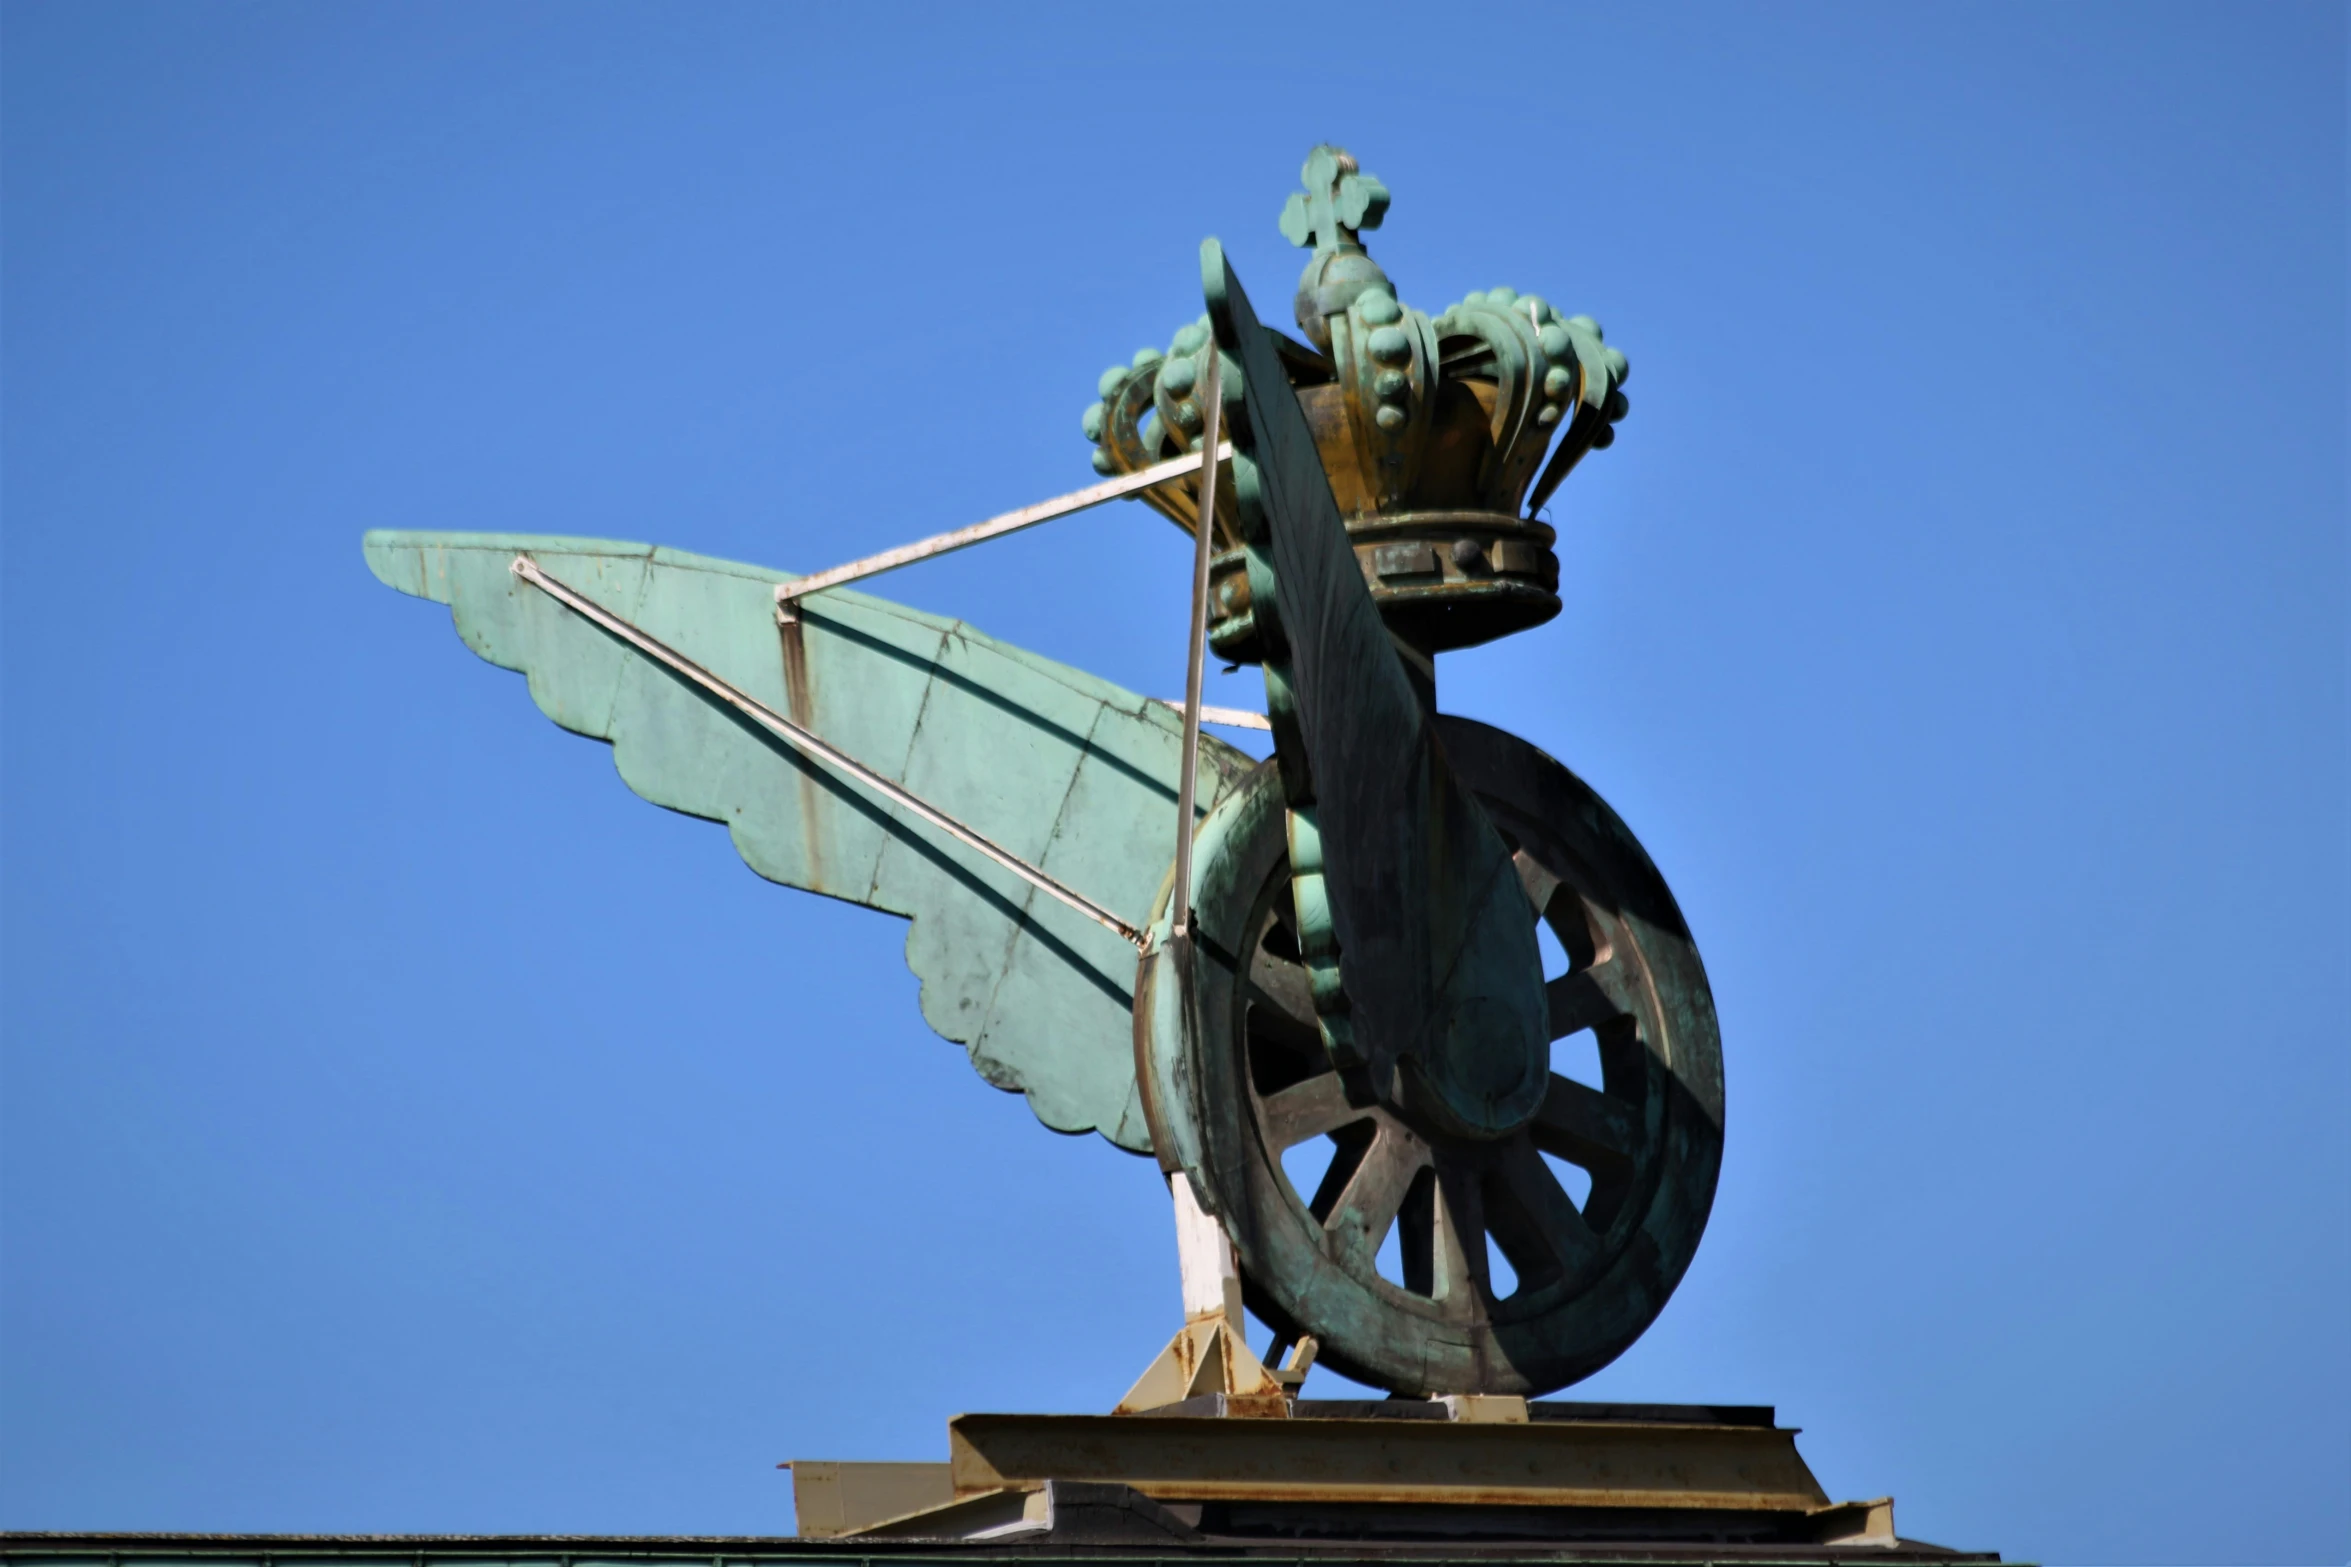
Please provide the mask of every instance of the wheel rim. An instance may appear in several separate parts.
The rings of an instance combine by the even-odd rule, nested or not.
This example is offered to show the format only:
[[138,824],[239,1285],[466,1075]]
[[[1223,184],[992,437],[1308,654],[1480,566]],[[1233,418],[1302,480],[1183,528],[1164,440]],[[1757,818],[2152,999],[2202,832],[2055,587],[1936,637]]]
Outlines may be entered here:
[[[1287,863],[1270,836],[1280,811],[1262,807],[1227,840],[1218,878],[1222,962],[1203,966],[1189,1079],[1200,1118],[1197,1156],[1180,1160],[1211,1195],[1239,1250],[1251,1305],[1283,1337],[1314,1332],[1324,1360],[1346,1375],[1400,1392],[1541,1392],[1567,1384],[1615,1358],[1653,1319],[1688,1265],[1710,1205],[1721,1140],[1719,1040],[1698,956],[1654,866],[1602,801],[1556,762],[1497,729],[1440,719],[1448,757],[1515,849],[1534,910],[1556,937],[1568,966],[1550,981],[1554,1066],[1544,1105],[1528,1128],[1489,1142],[1450,1137],[1390,1104],[1352,1101],[1321,1050],[1290,923]],[[1598,1059],[1600,1082],[1565,1069],[1566,1046]]]

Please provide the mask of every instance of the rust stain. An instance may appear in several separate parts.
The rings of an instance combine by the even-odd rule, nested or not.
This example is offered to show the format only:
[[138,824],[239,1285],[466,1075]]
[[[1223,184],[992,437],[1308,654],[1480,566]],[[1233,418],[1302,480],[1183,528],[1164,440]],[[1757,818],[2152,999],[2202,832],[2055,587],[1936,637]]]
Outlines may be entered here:
[[[808,672],[802,621],[796,616],[780,619],[778,627],[789,718],[797,725],[817,733]],[[829,891],[822,853],[823,837],[816,781],[804,765],[796,775],[801,823],[802,852],[811,887]]]

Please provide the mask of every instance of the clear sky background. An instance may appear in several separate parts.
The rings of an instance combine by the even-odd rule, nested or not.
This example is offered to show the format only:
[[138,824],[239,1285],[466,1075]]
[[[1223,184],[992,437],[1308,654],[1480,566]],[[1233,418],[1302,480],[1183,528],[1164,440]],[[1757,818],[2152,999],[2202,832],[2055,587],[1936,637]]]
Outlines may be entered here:
[[[4,983],[0,1069],[0,1523],[23,1528],[788,1532],[787,1457],[938,1458],[955,1411],[1107,1409],[1179,1317],[1166,1198],[1150,1163],[1044,1130],[921,1025],[897,920],[760,883],[714,827],[659,812],[359,557],[371,526],[615,535],[807,570],[1090,481],[1078,420],[1098,373],[1197,313],[1196,243],[1221,235],[1260,301],[1283,301],[1300,262],[1274,220],[1315,140],[1344,143],[1396,193],[1373,250],[1423,309],[1505,282],[1599,317],[1632,360],[1631,418],[1557,501],[1566,612],[1540,631],[1444,660],[1443,705],[1517,730],[1594,781],[1648,843],[1699,935],[1724,1017],[1730,1144],[1707,1244],[1658,1326],[1578,1397],[1775,1402],[1834,1495],[1896,1495],[1906,1534],[2061,1562],[2341,1562],[2351,1551],[2351,1010],[2347,988],[2345,11],[2337,5],[1675,8],[107,5],[4,9]],[[1131,505],[902,575],[890,592],[1140,689],[1180,690],[1185,540]],[[1258,705],[1249,674],[1210,700]]]

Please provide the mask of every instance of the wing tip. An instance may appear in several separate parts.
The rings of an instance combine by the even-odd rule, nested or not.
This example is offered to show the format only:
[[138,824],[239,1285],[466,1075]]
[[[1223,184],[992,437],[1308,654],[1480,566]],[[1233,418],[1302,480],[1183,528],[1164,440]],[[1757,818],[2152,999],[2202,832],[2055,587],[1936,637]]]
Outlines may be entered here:
[[421,598],[431,597],[426,586],[422,549],[415,542],[417,536],[394,530],[377,529],[366,532],[362,538],[363,554],[370,569],[379,580],[398,591]]

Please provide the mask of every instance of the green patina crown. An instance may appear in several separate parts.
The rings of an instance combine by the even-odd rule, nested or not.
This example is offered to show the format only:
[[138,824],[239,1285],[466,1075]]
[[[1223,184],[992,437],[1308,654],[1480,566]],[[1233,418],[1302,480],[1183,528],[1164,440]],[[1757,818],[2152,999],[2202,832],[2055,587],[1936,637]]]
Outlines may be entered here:
[[[1372,591],[1393,631],[1428,653],[1478,644],[1547,621],[1559,611],[1554,530],[1534,517],[1586,451],[1609,445],[1626,408],[1627,361],[1589,316],[1560,317],[1545,299],[1504,288],[1472,293],[1434,317],[1405,306],[1359,236],[1383,221],[1390,192],[1340,148],[1317,146],[1279,219],[1284,237],[1311,252],[1294,305],[1304,343],[1273,331],[1280,357],[1314,432],[1320,456]],[[1167,352],[1147,349],[1103,373],[1083,424],[1098,473],[1115,476],[1198,450],[1204,419],[1196,398],[1211,340],[1205,315],[1177,331]],[[1226,659],[1254,663],[1258,653],[1228,476],[1219,495],[1212,567],[1211,645]],[[1190,531],[1198,523],[1196,495],[1164,485],[1143,498]],[[1220,364],[1226,422],[1244,418],[1241,368],[1228,354]]]

